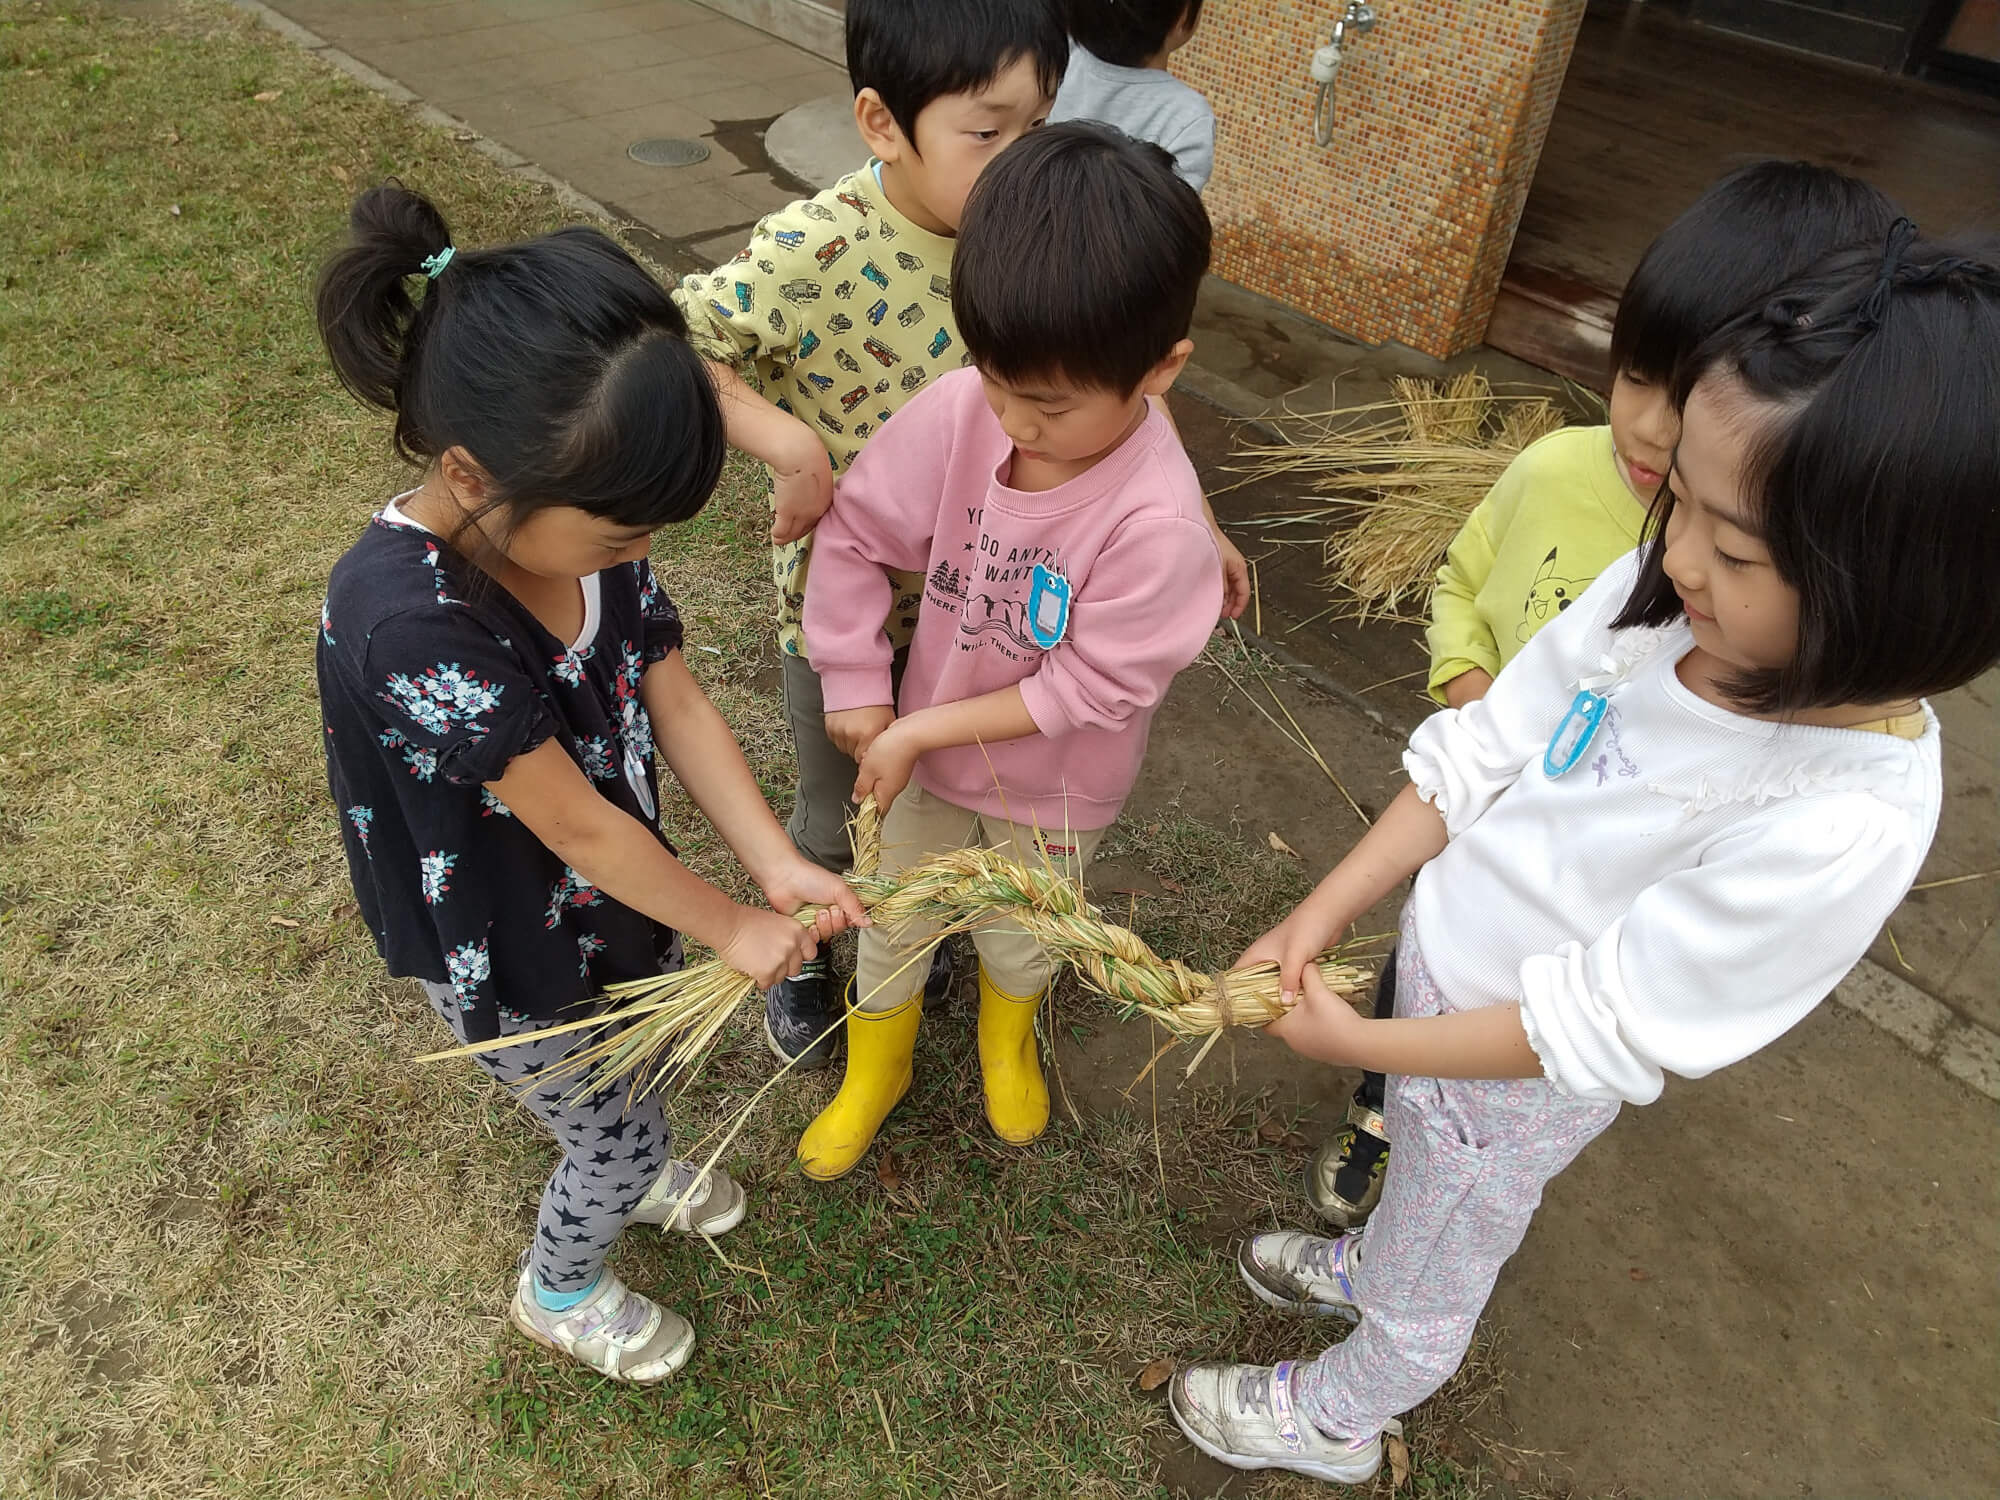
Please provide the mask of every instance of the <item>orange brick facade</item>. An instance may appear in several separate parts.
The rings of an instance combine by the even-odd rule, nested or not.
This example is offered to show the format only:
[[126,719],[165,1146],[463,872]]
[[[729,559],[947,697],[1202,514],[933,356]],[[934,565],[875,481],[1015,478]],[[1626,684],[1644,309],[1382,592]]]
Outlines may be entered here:
[[1442,358],[1481,342],[1586,0],[1377,0],[1378,26],[1348,43],[1338,79],[1333,145],[1321,148],[1313,138],[1310,57],[1325,42],[1345,0],[1209,0],[1194,40],[1174,56],[1174,70],[1207,96],[1218,118],[1216,169],[1205,195],[1217,231],[1215,272],[1370,343],[1397,341]]

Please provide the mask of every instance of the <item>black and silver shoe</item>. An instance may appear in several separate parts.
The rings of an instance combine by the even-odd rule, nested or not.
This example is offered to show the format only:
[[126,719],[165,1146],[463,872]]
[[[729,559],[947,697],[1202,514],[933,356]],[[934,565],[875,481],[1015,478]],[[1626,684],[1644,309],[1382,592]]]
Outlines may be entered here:
[[952,939],[948,936],[938,943],[933,952],[924,984],[923,993],[926,1010],[934,1015],[949,999],[955,987],[957,976],[956,950]]
[[806,961],[799,974],[786,978],[765,992],[764,1036],[772,1054],[798,1071],[811,1071],[826,1067],[837,1057],[842,1034],[837,1007],[838,986],[829,963],[822,957]]
[[1365,1223],[1380,1201],[1389,1147],[1382,1113],[1357,1099],[1351,1101],[1347,1121],[1314,1157],[1306,1174],[1306,1195],[1321,1219],[1343,1230],[1355,1230]]

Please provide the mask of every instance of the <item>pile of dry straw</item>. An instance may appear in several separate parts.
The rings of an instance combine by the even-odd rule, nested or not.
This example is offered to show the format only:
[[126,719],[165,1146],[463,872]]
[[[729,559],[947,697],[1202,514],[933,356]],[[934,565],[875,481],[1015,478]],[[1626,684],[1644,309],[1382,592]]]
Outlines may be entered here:
[[1435,573],[1450,542],[1474,508],[1520,450],[1565,423],[1564,413],[1547,394],[1498,395],[1478,373],[1466,372],[1445,383],[1397,377],[1392,401],[1305,416],[1299,441],[1244,445],[1240,469],[1258,477],[1293,474],[1311,479],[1311,491],[1329,498],[1328,507],[1281,517],[1284,524],[1334,522],[1340,526],[1323,543],[1330,582],[1355,596],[1354,617],[1425,618]]

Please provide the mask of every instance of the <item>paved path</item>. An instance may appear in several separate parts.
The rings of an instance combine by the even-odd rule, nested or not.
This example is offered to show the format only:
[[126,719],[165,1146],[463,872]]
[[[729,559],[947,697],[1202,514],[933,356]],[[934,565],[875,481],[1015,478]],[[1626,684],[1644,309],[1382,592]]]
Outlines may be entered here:
[[[769,121],[797,104],[848,88],[842,68],[687,0],[285,0],[275,9],[323,41],[589,195],[709,262],[734,254],[758,217],[797,198],[799,184],[772,170],[760,138]],[[710,149],[708,160],[685,168],[645,167],[625,154],[634,141],[661,137],[698,140]]]

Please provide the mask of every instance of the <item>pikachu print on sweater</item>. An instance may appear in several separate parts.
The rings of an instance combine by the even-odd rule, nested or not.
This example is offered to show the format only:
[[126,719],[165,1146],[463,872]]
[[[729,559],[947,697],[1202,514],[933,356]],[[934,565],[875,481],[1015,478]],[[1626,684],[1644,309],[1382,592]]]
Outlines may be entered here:
[[[684,279],[674,296],[689,324],[691,342],[703,356],[733,365],[752,387],[811,427],[826,446],[836,476],[845,470],[870,436],[932,378],[967,363],[952,314],[950,272],[954,241],[913,224],[890,205],[867,167],[818,195],[766,216],[736,259]],[[773,576],[780,593],[779,643],[788,654],[806,655],[801,622],[811,536],[773,549]],[[887,631],[897,648],[908,643],[920,607],[921,576],[899,574]]]

